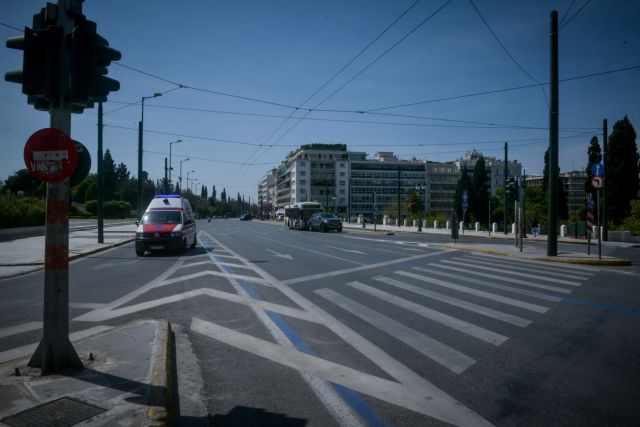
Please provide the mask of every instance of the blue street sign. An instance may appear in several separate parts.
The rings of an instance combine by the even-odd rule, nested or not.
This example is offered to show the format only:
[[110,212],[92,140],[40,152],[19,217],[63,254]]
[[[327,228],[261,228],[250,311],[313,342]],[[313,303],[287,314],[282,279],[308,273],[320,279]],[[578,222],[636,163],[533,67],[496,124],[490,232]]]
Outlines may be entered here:
[[599,164],[593,164],[591,170],[591,175],[594,176],[603,177],[604,175],[604,167],[602,163],[597,163]]
[[466,211],[468,207],[469,199],[469,192],[466,188],[462,190],[462,196],[461,194],[462,202],[462,209]]

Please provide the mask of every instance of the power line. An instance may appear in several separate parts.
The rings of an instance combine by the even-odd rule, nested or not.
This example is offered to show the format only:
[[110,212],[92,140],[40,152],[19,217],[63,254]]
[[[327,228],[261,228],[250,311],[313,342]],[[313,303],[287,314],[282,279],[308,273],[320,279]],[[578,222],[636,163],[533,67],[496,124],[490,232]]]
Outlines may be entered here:
[[[377,41],[403,17],[418,4],[419,0],[417,0],[400,15],[357,54],[335,73],[320,87],[302,102],[301,106],[303,106],[330,83],[355,61]],[[268,150],[279,142],[294,128],[298,125],[302,119],[307,117],[310,113],[310,109],[303,117],[298,119],[295,123],[260,155],[264,155]],[[273,131],[265,141],[266,142],[270,141],[273,136],[291,119],[298,110],[296,109]],[[329,98],[327,97],[313,108],[316,108]],[[259,151],[258,149],[246,160],[248,161]],[[344,85],[337,89],[340,90]],[[329,97],[333,96],[334,92]]]
[[[360,111],[362,113],[368,113],[391,109],[420,105],[451,100],[461,99],[492,94],[494,94],[530,88],[539,86],[536,84],[530,84],[507,88],[477,92],[466,94],[440,98],[436,98],[427,100],[395,105]],[[640,69],[640,65],[635,65],[633,66],[625,67],[606,71],[560,79],[559,82],[573,81],[588,78],[611,74],[626,71]],[[333,112],[345,111],[343,110],[316,110],[314,111]],[[542,85],[549,85],[549,82],[543,82]]]
[[560,30],[564,28],[581,12],[591,1],[592,0],[587,0],[585,4],[581,7],[569,18],[567,20],[564,24],[559,27],[559,31]]
[[24,33],[24,29],[21,29],[4,23],[0,22],[0,25],[17,31],[23,33]]
[[576,0],[572,0],[567,10],[566,10],[559,23],[560,27],[562,25],[568,14],[570,12],[574,5]]
[[376,63],[407,38],[425,24],[447,6],[453,0],[448,0],[431,14],[408,32],[395,43],[372,61],[359,72],[352,76],[349,80],[339,87],[317,104],[302,117],[295,122],[285,133],[281,135],[275,143],[271,145],[271,147],[279,142],[301,122],[302,118],[305,118],[310,112],[316,110],[321,105],[340,91]]
[[[236,165],[240,165],[243,163],[237,162],[220,160],[202,157],[192,156],[193,155],[186,156],[173,154],[172,156],[179,158],[187,158],[199,160],[227,164]],[[148,150],[144,150],[145,153],[168,156],[168,153]],[[249,166],[259,166],[270,165],[273,163],[254,163]]]
[[474,9],[488,30],[497,42],[512,61],[523,73],[533,81],[539,85],[541,89],[546,102],[549,107],[549,103],[542,83],[535,78],[528,72],[522,66],[509,51],[506,47],[498,37],[475,4],[473,0],[469,0]]

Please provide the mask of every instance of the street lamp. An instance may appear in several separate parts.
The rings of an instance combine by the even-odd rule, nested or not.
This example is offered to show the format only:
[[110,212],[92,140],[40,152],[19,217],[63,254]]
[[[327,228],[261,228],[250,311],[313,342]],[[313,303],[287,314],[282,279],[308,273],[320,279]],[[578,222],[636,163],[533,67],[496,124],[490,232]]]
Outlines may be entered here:
[[189,185],[189,174],[191,173],[195,173],[195,170],[192,170],[187,172],[187,180],[186,178],[187,184],[187,189],[191,190],[190,186]]
[[139,123],[138,136],[138,215],[139,219],[142,215],[143,209],[143,196],[142,191],[143,187],[142,183],[143,161],[143,133],[144,111],[144,104],[145,100],[157,97],[162,96],[162,93],[155,92],[152,96],[141,97],[141,119]]
[[[415,187],[416,192],[418,192],[418,197],[420,206],[419,213],[418,232],[422,232],[422,213],[423,203],[421,197],[421,192],[426,190],[426,185],[424,184],[417,184]],[[426,193],[425,195],[425,200],[426,198]]]
[[169,166],[169,174],[168,183],[169,187],[171,187],[172,173],[172,144],[182,142],[181,138],[177,140],[172,142],[170,142],[170,147]]
[[180,163],[180,173],[179,177],[180,189],[181,193],[183,191],[182,178],[182,163],[191,160],[188,158],[183,160],[182,160],[178,163]]

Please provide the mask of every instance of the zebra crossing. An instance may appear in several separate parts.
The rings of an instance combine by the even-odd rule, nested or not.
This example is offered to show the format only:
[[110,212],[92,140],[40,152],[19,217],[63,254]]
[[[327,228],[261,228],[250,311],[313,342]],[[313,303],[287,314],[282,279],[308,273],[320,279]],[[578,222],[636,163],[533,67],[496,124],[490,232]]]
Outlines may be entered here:
[[[589,267],[539,265],[534,262],[506,260],[498,257],[472,254],[427,263],[423,266],[414,266],[408,269],[395,270],[390,274],[374,276],[366,281],[352,281],[344,283],[345,288],[359,291],[363,298],[348,297],[335,288],[321,288],[314,291],[332,305],[345,311],[412,348],[455,374],[461,374],[477,362],[475,358],[458,350],[383,313],[380,308],[386,305],[401,309],[460,334],[470,340],[476,340],[495,347],[500,346],[548,312],[551,308],[593,276],[598,271]],[[488,318],[511,327],[509,336],[480,324],[471,323],[462,316],[456,317],[441,308],[449,307],[477,315],[475,319]],[[379,311],[364,305],[365,297],[374,297]],[[407,299],[406,294],[416,295],[416,299]],[[437,308],[432,307],[430,303],[436,303]]]

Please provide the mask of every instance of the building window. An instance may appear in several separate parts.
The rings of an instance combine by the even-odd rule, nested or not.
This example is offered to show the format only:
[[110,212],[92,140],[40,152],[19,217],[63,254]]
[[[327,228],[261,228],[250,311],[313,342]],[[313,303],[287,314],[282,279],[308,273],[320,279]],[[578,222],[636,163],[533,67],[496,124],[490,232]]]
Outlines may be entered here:
[[306,176],[306,171],[301,171],[299,172],[300,176]]
[[347,183],[343,180],[341,180],[340,182],[339,180],[339,185],[344,185]]
[[340,162],[339,167],[344,168],[345,167],[345,163],[344,162]]
[[300,180],[300,185],[306,185],[306,180]]
[[345,177],[345,173],[346,172],[342,171],[339,173],[341,177]]

